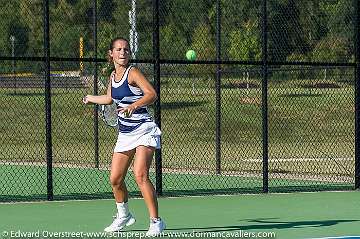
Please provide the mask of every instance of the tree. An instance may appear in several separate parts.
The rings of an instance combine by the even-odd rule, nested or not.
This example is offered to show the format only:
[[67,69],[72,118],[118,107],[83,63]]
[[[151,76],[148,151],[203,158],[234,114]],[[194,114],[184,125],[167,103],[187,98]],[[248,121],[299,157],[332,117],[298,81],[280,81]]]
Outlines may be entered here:
[[7,1],[2,4],[2,8],[0,11],[1,26],[0,29],[0,54],[4,56],[11,56],[12,50],[12,45],[10,39],[11,36],[13,36],[15,40],[15,46],[14,50],[16,56],[21,56],[25,55],[28,48],[29,41],[28,37],[28,33],[29,29],[27,27],[26,23],[21,20],[23,19],[18,17],[19,13],[19,2],[11,3]]
[[177,27],[171,23],[161,28],[160,29],[160,48],[161,58],[170,59],[176,58],[177,59],[184,59],[187,48],[186,39],[181,36],[183,35],[179,32]]
[[43,56],[43,0],[35,0],[31,1],[25,0],[20,0],[20,13],[19,15],[23,22],[27,24],[27,29],[29,29],[28,36],[28,45],[31,46],[28,50],[28,55],[33,56]]
[[[332,44],[336,43],[334,51],[333,49],[333,54],[339,54],[337,57],[331,56],[331,60],[337,59],[346,62],[351,61],[353,58],[352,54],[355,52],[354,48],[355,46],[354,41],[355,15],[356,17],[354,6],[354,4],[349,4],[349,0],[339,0],[335,1],[322,2],[321,7],[326,17],[326,26],[328,30],[327,35],[323,38],[331,41],[326,44]],[[319,45],[318,43],[317,49],[319,49]]]
[[230,38],[229,43],[230,41],[229,55],[231,59],[242,60],[257,61],[261,59],[261,43],[257,31],[253,29],[258,29],[258,25],[257,22],[249,22],[238,30],[233,30],[230,34]]
[[193,35],[193,41],[191,45],[193,50],[197,51],[197,59],[202,60],[211,60],[215,59],[216,55],[215,44],[215,37],[210,31],[210,27],[203,23],[197,26],[194,30]]
[[210,0],[196,1],[196,4],[192,3],[187,0],[180,0],[174,1],[166,0],[161,5],[161,15],[163,19],[161,23],[163,27],[168,26],[174,27],[173,30],[176,34],[178,39],[183,39],[179,41],[182,42],[184,49],[189,48],[193,41],[192,37],[195,29],[202,23],[208,24],[210,27],[209,15],[209,11],[213,4],[213,1]]
[[338,62],[345,62],[348,60],[349,54],[348,50],[345,46],[349,45],[348,39],[344,37],[340,37],[336,35],[329,35],[329,36],[325,38],[318,42],[316,46],[315,46],[311,56],[313,61],[317,61]]
[[50,52],[52,56],[65,57],[79,57],[79,37],[82,35],[79,29],[79,24],[74,24],[74,19],[76,15],[75,8],[71,5],[65,0],[58,0],[50,9],[51,22],[50,27],[50,42],[51,40],[50,48]]
[[300,19],[301,15],[301,11],[299,7],[303,2],[298,2],[294,0],[277,0],[272,2],[269,9],[271,13],[269,17],[269,59],[279,61],[284,61],[287,57],[295,51],[299,53],[306,53],[311,49],[309,43],[306,39],[306,32],[309,26],[302,26]]
[[[210,26],[207,25],[203,23],[200,23],[194,30],[192,40],[193,38],[193,41],[191,45],[192,47],[191,48],[196,52],[198,61],[199,60],[215,60],[216,56],[215,40],[215,36],[210,32]],[[193,72],[199,73],[205,76],[206,77],[210,76],[214,73],[214,69],[215,69],[213,65],[205,65],[201,66],[193,66],[192,69]]]
[[[245,0],[222,0],[221,3],[221,25],[222,37],[221,42],[223,50],[222,51],[222,59],[229,59],[234,60],[234,56],[236,60],[240,59],[238,54],[242,54],[236,52],[237,45],[241,45],[242,43],[237,41],[246,36],[251,36],[252,40],[256,38],[258,42],[257,44],[261,45],[261,28],[257,25],[260,19],[261,7],[261,0],[255,0],[251,1]],[[215,15],[213,20],[215,22]]]
[[[28,42],[29,44],[28,33],[29,29],[21,22],[17,20],[14,20],[10,26],[8,28],[8,39],[13,36],[15,41],[15,45],[14,52],[15,56],[25,56],[28,49]],[[11,52],[12,48],[11,50],[10,43],[7,48],[8,48],[8,52]]]
[[101,21],[105,21],[110,22],[113,18],[113,14],[116,6],[113,0],[102,0],[97,4],[99,4],[98,11],[98,20]]

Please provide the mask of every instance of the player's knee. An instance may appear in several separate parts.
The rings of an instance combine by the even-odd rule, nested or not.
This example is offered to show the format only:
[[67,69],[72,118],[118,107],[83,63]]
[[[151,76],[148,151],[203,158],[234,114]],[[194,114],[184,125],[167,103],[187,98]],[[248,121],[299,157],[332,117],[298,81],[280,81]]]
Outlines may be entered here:
[[137,171],[139,172],[134,172],[135,179],[136,183],[140,186],[147,182],[149,179],[148,175],[147,173],[142,171]]
[[123,182],[123,177],[116,176],[110,175],[110,183],[112,187],[119,187]]

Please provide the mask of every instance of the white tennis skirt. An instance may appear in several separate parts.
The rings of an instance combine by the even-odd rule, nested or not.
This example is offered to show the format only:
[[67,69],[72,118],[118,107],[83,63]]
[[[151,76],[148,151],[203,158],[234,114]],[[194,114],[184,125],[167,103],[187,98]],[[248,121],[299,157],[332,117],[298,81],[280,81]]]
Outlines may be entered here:
[[138,128],[131,132],[127,133],[123,133],[119,132],[116,144],[115,145],[114,152],[122,152],[126,151],[131,150],[141,145],[146,146],[153,147],[157,149],[161,147],[161,142],[160,135],[161,137],[161,132],[155,122],[145,122]]

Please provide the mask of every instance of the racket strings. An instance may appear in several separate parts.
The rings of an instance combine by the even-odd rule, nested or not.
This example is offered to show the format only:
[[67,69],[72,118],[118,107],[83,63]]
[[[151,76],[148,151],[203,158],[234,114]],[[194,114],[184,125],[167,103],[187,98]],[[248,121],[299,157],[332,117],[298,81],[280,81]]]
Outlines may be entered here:
[[104,122],[108,125],[113,127],[118,125],[118,118],[117,105],[114,103],[113,103],[109,105],[101,105],[101,114]]

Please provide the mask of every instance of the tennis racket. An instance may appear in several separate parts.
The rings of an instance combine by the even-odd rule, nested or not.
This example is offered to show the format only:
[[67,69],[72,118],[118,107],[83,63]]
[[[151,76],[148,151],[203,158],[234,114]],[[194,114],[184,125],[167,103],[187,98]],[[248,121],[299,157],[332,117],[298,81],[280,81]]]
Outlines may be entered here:
[[112,104],[108,105],[98,105],[99,115],[100,117],[101,115],[102,119],[106,125],[112,127],[116,127],[118,124],[118,118],[117,105],[113,102]]

